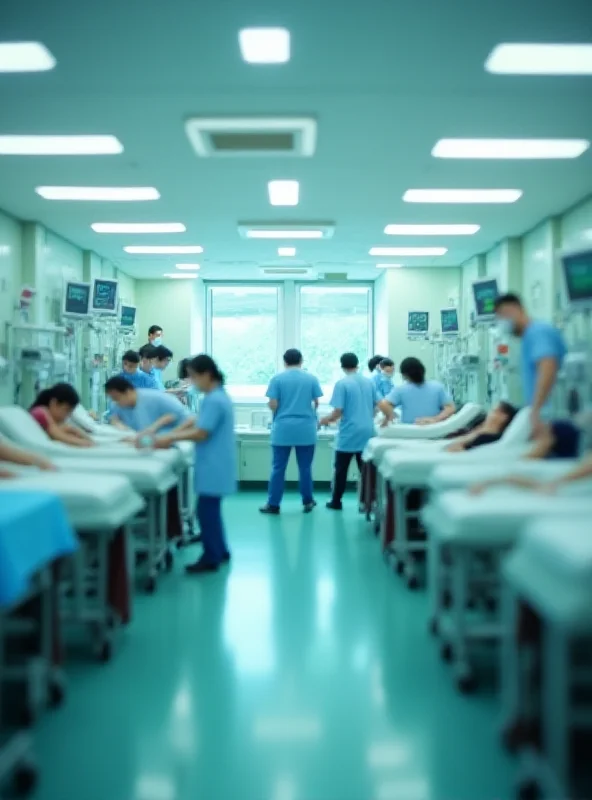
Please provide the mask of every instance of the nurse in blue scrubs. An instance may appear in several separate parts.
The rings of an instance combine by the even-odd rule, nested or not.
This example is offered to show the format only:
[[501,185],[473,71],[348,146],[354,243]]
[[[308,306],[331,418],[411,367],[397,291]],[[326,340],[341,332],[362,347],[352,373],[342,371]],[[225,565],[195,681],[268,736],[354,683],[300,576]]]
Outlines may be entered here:
[[181,427],[155,440],[154,447],[167,448],[182,440],[194,441],[196,445],[194,474],[195,478],[195,490],[197,497],[197,516],[202,536],[203,554],[199,560],[185,568],[187,572],[197,574],[215,572],[223,564],[229,561],[230,557],[222,515],[222,498],[235,493],[237,485],[236,440],[234,426],[234,412],[232,402],[224,388],[224,377],[210,356],[203,354],[192,359],[188,366],[189,375],[197,390],[203,394],[196,425],[191,428]]

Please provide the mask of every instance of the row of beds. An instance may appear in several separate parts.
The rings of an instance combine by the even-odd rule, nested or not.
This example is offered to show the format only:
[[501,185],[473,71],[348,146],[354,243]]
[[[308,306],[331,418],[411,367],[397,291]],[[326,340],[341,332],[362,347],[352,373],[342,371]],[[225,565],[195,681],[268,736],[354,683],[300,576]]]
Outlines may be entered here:
[[469,403],[447,421],[427,427],[399,424],[378,432],[366,447],[360,491],[360,504],[381,543],[383,554],[412,590],[425,583],[430,603],[427,626],[437,641],[443,660],[450,663],[456,688],[463,693],[476,691],[483,678],[483,654],[494,667],[500,696],[500,738],[504,746],[518,758],[516,795],[523,800],[542,797],[558,800],[592,797],[590,746],[592,730],[592,480],[579,480],[552,496],[510,487],[493,488],[478,496],[466,491],[471,484],[515,474],[539,480],[554,480],[574,467],[576,462],[520,460],[529,449],[530,426],[529,409],[521,409],[498,442],[461,453],[444,452],[450,438],[471,429],[483,415],[481,407]]
[[15,406],[0,408],[0,440],[50,459],[59,471],[47,472],[0,462],[0,468],[17,475],[14,479],[0,481],[0,728],[0,792],[28,794],[38,782],[30,728],[44,709],[61,704],[65,695],[64,646],[70,626],[88,632],[89,652],[102,663],[112,658],[120,629],[131,620],[133,588],[136,583],[146,592],[155,592],[160,576],[173,567],[175,549],[195,541],[192,486],[193,446],[188,442],[166,451],[140,451],[123,442],[124,433],[98,423],[79,405],[70,420],[94,438],[97,447],[82,449],[52,441],[23,408]]

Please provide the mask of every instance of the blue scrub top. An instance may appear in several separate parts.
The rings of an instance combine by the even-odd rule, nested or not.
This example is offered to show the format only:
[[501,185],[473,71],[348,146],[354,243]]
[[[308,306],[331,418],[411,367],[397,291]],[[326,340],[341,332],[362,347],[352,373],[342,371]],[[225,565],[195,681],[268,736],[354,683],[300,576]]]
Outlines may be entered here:
[[336,450],[344,452],[362,452],[368,441],[374,434],[374,418],[375,406],[378,401],[376,388],[371,379],[365,377],[357,373],[353,373],[343,378],[337,382],[334,388],[330,404],[334,408],[342,411],[336,442]]
[[134,373],[128,373],[122,370],[119,374],[119,376],[125,379],[136,389],[157,389],[157,384],[153,377],[139,369]]
[[412,424],[419,418],[436,416],[441,412],[445,405],[452,403],[452,399],[441,383],[437,381],[429,380],[420,385],[408,383],[400,387],[395,387],[385,399],[394,407],[401,409],[401,422]]
[[156,387],[160,390],[164,390],[165,388],[164,382],[162,376],[163,370],[159,368],[154,367],[151,371],[151,375],[155,381]]
[[190,416],[189,410],[174,396],[163,392],[159,392],[152,389],[137,389],[137,401],[134,408],[123,408],[114,403],[111,410],[111,414],[117,416],[123,424],[132,429],[139,432],[144,430],[155,422],[161,417],[171,413],[175,418],[173,423],[160,429],[162,433],[171,430],[179,425]]
[[309,446],[316,444],[317,434],[317,416],[313,403],[321,397],[323,393],[318,378],[299,368],[289,368],[271,379],[266,395],[269,399],[278,400],[278,407],[274,414],[271,436],[271,444],[278,446]]
[[393,376],[390,376],[377,369],[372,375],[371,379],[375,387],[378,398],[380,400],[384,399],[393,389]]
[[[527,327],[522,337],[521,358],[521,372],[524,400],[526,405],[532,405],[536,388],[538,363],[545,358],[552,358],[556,360],[558,368],[561,368],[567,349],[561,334],[552,324],[542,321],[531,321]],[[549,397],[544,408],[549,409],[551,397]]]
[[220,387],[204,395],[201,401],[197,423],[198,428],[208,432],[207,439],[196,443],[195,452],[194,483],[196,495],[221,497],[234,493],[237,488],[237,460],[236,439],[234,427],[234,412],[232,402],[224,388]]

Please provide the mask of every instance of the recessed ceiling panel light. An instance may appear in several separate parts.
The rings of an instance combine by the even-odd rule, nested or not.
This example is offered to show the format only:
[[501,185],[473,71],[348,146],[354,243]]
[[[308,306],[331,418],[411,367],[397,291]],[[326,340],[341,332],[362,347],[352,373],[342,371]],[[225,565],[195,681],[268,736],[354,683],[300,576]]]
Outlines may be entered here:
[[378,246],[370,249],[369,254],[372,256],[388,257],[389,256],[441,256],[447,254],[447,248],[443,247],[384,247]]
[[485,63],[485,68],[489,73],[521,75],[592,75],[592,44],[548,44],[526,43],[502,43],[495,47],[488,57]]
[[123,152],[123,146],[115,136],[109,135],[65,135],[1,135],[0,140],[0,155],[100,155],[119,154]]
[[61,201],[90,201],[113,202],[149,201],[160,199],[160,195],[157,189],[153,187],[97,187],[41,186],[34,189],[43,199]]
[[383,269],[387,269],[402,268],[403,266],[402,264],[396,263],[378,263],[377,265],[376,263],[376,268]]
[[195,254],[202,253],[203,249],[201,246],[185,245],[155,246],[151,245],[136,245],[124,247],[124,251],[130,254],[148,255],[153,254],[157,255],[178,254]]
[[319,230],[281,230],[251,230],[247,232],[247,238],[254,239],[323,239],[323,231]]
[[200,264],[194,263],[178,263],[175,265],[177,269],[182,270],[189,270],[189,271],[193,270],[195,271],[200,269]]
[[56,60],[43,44],[36,42],[6,42],[0,44],[0,72],[32,72],[47,71],[53,69],[56,64]]
[[164,277],[170,279],[194,279],[198,278],[198,274],[192,273],[186,272],[188,273],[168,273],[164,274]]
[[283,257],[294,257],[296,254],[296,247],[278,247],[278,256]]
[[388,235],[410,236],[417,235],[427,236],[436,235],[474,235],[481,227],[475,224],[390,224],[385,227],[384,233]]
[[96,233],[119,234],[164,234],[185,232],[186,228],[184,224],[180,223],[94,223],[90,226]]
[[275,180],[268,183],[268,188],[270,204],[274,206],[294,206],[298,205],[299,199],[299,182],[292,180]]
[[403,196],[403,201],[411,203],[457,203],[462,204],[485,203],[514,203],[522,196],[522,191],[513,189],[409,189]]
[[247,28],[239,31],[239,43],[242,57],[247,63],[260,64],[275,64],[288,62],[290,58],[290,32],[283,28],[273,28]]
[[500,139],[485,138],[481,139],[442,139],[437,142],[432,151],[433,157],[456,159],[566,159],[577,158],[588,149],[590,142],[582,139]]

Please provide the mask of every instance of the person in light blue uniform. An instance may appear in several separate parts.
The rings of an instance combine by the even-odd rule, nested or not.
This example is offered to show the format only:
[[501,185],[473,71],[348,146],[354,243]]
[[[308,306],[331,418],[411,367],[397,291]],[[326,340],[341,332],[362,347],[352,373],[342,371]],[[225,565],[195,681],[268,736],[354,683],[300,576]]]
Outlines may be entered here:
[[351,460],[355,457],[359,469],[362,469],[362,453],[368,441],[374,434],[374,417],[378,398],[376,388],[371,379],[361,376],[358,371],[359,363],[358,356],[353,353],[346,353],[341,356],[340,364],[346,376],[335,384],[330,404],[333,408],[332,413],[320,420],[320,425],[327,426],[339,420],[339,426],[335,446],[334,474],[332,496],[331,500],[326,504],[329,509],[342,510],[342,498],[346,488],[348,471]]
[[375,387],[377,395],[379,400],[383,400],[393,390],[393,379],[395,367],[394,361],[389,358],[384,358],[380,361],[378,366],[372,374],[371,379]]
[[316,413],[319,399],[323,393],[317,378],[311,374],[302,370],[303,357],[299,350],[293,348],[286,351],[284,355],[285,370],[271,379],[266,395],[269,400],[269,406],[273,413],[271,440],[273,458],[267,503],[259,510],[265,514],[279,514],[281,501],[283,496],[286,470],[292,448],[295,449],[299,473],[299,486],[305,513],[309,513],[314,507],[312,468],[318,429]]
[[155,448],[168,448],[178,441],[187,440],[196,442],[194,475],[197,504],[197,516],[202,536],[203,554],[196,562],[186,567],[188,573],[198,574],[214,572],[231,558],[222,516],[222,500],[237,490],[236,437],[234,427],[234,412],[232,402],[224,388],[224,377],[210,356],[203,354],[192,359],[189,365],[189,372],[194,385],[203,395],[196,424],[189,428],[183,427],[155,440]]
[[396,407],[401,409],[401,423],[427,425],[448,419],[455,411],[455,406],[449,394],[440,382],[433,380],[425,381],[425,367],[420,360],[411,356],[403,360],[400,368],[402,376],[406,382],[403,386],[394,388],[390,393],[379,405],[384,414],[387,422],[393,419],[394,415],[393,411]]
[[141,389],[156,389],[157,385],[154,379],[139,368],[140,362],[140,356],[136,351],[130,350],[122,356],[122,371],[119,376],[126,379],[134,388]]
[[531,409],[531,423],[534,436],[543,434],[544,420],[548,420],[551,414],[551,405],[552,393],[561,367],[567,351],[567,347],[559,330],[549,323],[530,319],[518,295],[508,293],[497,298],[495,302],[495,310],[501,332],[521,339],[521,373],[524,401]]
[[177,398],[172,395],[152,389],[135,389],[128,379],[116,376],[106,382],[105,391],[113,403],[111,419],[111,424],[124,429],[136,431],[140,436],[151,436],[159,432],[173,429],[181,425],[191,424],[191,416],[189,410]]
[[140,360],[140,370],[152,379],[158,389],[157,373],[156,375],[155,364],[157,356],[157,349],[154,345],[147,344],[140,348],[139,352]]
[[156,349],[156,355],[153,368],[154,371],[154,375],[158,388],[163,391],[165,390],[165,386],[163,376],[164,372],[170,363],[173,357],[173,352],[163,345],[159,345]]

